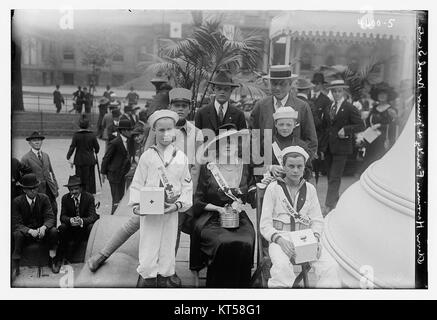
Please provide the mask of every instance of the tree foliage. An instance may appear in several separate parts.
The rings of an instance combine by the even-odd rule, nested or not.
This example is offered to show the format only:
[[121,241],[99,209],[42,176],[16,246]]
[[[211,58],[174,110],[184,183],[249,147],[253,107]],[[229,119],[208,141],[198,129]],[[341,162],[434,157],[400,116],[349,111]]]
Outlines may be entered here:
[[240,29],[236,28],[231,36],[225,34],[220,19],[216,19],[201,21],[201,16],[196,16],[196,22],[193,33],[187,38],[177,41],[170,39],[163,40],[163,44],[158,62],[151,65],[146,68],[146,72],[151,72],[165,74],[171,78],[177,86],[183,87],[192,90],[193,108],[201,89],[203,91],[200,101],[201,104],[207,92],[209,86],[209,82],[219,70],[225,69],[234,74],[238,73],[242,66],[242,62],[244,59],[246,69],[251,70],[256,69],[258,61],[262,57],[264,42],[262,37],[254,33],[250,34],[244,34]]

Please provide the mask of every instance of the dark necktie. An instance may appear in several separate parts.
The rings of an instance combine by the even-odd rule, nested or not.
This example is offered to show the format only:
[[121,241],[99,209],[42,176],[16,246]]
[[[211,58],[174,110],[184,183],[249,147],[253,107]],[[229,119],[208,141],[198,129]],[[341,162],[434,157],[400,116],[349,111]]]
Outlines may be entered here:
[[41,162],[42,162],[42,158],[41,151],[38,151],[38,157]]
[[277,100],[276,105],[276,110],[277,110],[282,107],[282,102],[279,100]]
[[74,199],[75,203],[75,210],[76,216],[79,216],[79,200],[76,196]]
[[334,119],[336,114],[337,108],[337,102],[334,102],[331,108],[330,112],[330,116],[332,120]]
[[220,103],[218,115],[220,124],[222,124],[224,117],[223,109],[223,105],[221,104]]
[[30,206],[31,210],[31,212],[33,212],[35,205],[35,200],[33,199]]

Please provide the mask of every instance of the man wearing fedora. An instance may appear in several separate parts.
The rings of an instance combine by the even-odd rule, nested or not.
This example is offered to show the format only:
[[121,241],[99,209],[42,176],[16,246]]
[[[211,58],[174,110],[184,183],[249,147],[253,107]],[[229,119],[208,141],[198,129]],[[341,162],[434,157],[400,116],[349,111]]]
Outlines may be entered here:
[[120,119],[122,115],[120,110],[119,109],[115,109],[111,111],[112,119],[111,123],[108,124],[105,130],[106,143],[106,147],[105,149],[106,151],[109,143],[109,142],[116,138],[119,134],[118,131],[118,127]]
[[112,209],[111,214],[113,214],[124,195],[125,191],[125,176],[129,171],[131,163],[131,159],[134,154],[133,145],[131,138],[132,128],[130,121],[126,119],[119,120],[118,129],[119,134],[116,138],[109,142],[108,147],[103,158],[101,167],[102,179],[104,183],[107,177],[110,185],[112,198]]
[[19,266],[23,248],[33,242],[47,242],[49,246],[49,265],[54,273],[58,273],[60,269],[60,261],[56,257],[56,253],[58,241],[58,232],[56,228],[56,222],[49,199],[45,194],[38,192],[40,184],[35,173],[30,173],[23,176],[20,185],[25,193],[12,200],[11,216],[13,240],[14,240],[14,247],[12,257],[14,275],[19,275]]
[[329,111],[332,101],[328,97],[323,91],[324,87],[327,83],[324,78],[323,73],[314,73],[312,81],[313,85],[311,96],[313,116],[318,140],[318,149],[317,153],[318,157],[313,162],[313,167],[316,173],[316,180],[317,178],[318,172],[326,173],[327,169],[326,170],[325,154],[320,150],[325,150],[328,139],[328,127],[330,122]]
[[55,105],[56,109],[56,113],[59,113],[62,107],[62,104],[65,104],[65,102],[64,98],[59,89],[60,89],[60,85],[57,84],[56,87],[55,91],[53,93],[53,102]]
[[67,184],[63,186],[68,188],[69,192],[62,197],[61,205],[60,226],[58,227],[59,235],[58,257],[62,259],[65,257],[67,245],[71,242],[74,242],[74,246],[79,245],[81,241],[86,241],[88,238],[94,223],[99,217],[96,212],[95,205],[95,200],[93,195],[83,190],[83,185],[79,176],[70,176]]
[[76,173],[83,181],[84,190],[94,194],[96,193],[95,170],[96,156],[100,149],[100,147],[94,132],[89,130],[89,121],[84,115],[79,121],[80,130],[74,133],[71,144],[66,157],[69,162],[71,157],[75,152],[74,158],[74,162]]
[[121,117],[120,120],[122,119],[126,119],[130,121],[132,127],[134,127],[138,119],[135,113],[134,114],[134,109],[132,105],[128,104],[130,105],[125,106],[124,109],[124,113]]
[[230,97],[234,88],[240,86],[233,81],[229,71],[219,71],[209,83],[213,85],[213,89],[215,96],[214,100],[210,104],[200,108],[197,112],[195,118],[195,123],[196,127],[202,130],[205,129],[210,129],[218,136],[218,128],[224,124],[233,123],[237,128],[237,130],[245,129],[247,128],[244,113],[239,109],[230,103]]
[[38,132],[34,131],[31,136],[25,137],[32,149],[22,157],[21,162],[32,170],[39,182],[38,192],[46,194],[49,198],[55,218],[55,224],[58,210],[56,199],[58,196],[58,185],[51,163],[49,155],[41,150],[42,144],[45,137]]
[[328,140],[325,149],[320,150],[325,153],[328,166],[328,187],[325,205],[324,216],[335,207],[339,198],[339,190],[343,173],[348,156],[352,154],[355,140],[354,134],[364,130],[364,125],[359,112],[353,105],[346,100],[346,90],[350,87],[342,80],[335,80],[330,83],[329,88],[333,95],[334,101],[330,107],[329,115],[330,117],[330,123],[328,129]]
[[315,154],[317,150],[317,138],[312,113],[308,104],[297,97],[295,93],[297,76],[293,74],[289,65],[276,65],[270,67],[270,73],[266,78],[270,80],[270,84],[272,96],[268,96],[256,103],[250,117],[250,125],[251,129],[257,129],[260,131],[252,131],[254,147],[259,149],[259,154],[263,155],[264,140],[265,130],[274,130],[274,124],[273,113],[277,111],[280,107],[291,107],[298,112],[298,117],[296,126],[293,131],[293,135],[305,142],[312,154]]

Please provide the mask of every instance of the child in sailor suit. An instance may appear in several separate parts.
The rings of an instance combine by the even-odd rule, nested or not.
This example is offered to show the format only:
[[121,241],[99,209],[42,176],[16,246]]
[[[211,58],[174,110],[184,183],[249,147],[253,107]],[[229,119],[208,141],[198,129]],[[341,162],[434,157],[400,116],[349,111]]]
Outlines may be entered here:
[[[176,148],[173,144],[162,144],[159,140],[157,133],[157,145],[151,147],[142,154],[131,184],[129,205],[137,206],[140,202],[140,191],[143,186],[156,187],[170,185],[173,193],[173,199],[166,197],[166,208],[163,215],[146,215],[140,217],[139,266],[137,270],[143,279],[155,278],[159,275],[163,277],[171,277],[175,272],[175,248],[178,229],[178,211],[184,211],[192,206],[192,182],[188,164],[188,160],[184,153]],[[164,180],[162,171],[166,175]],[[168,179],[167,183],[161,182]],[[159,120],[170,120],[167,118]]]
[[[301,147],[293,146],[283,150],[284,162],[284,171],[286,171],[285,183],[277,181],[271,182],[265,191],[260,222],[260,231],[262,235],[269,243],[269,255],[272,262],[271,277],[268,281],[268,287],[292,287],[296,277],[293,269],[293,265],[290,259],[294,253],[294,246],[290,237],[291,231],[306,229],[310,228],[318,240],[318,259],[310,263],[314,269],[317,279],[316,287],[323,288],[341,288],[341,283],[338,276],[338,265],[328,252],[324,250],[320,242],[320,237],[323,231],[324,223],[315,187],[311,184],[302,179],[303,172],[308,155]],[[288,203],[307,221],[298,222],[289,214],[284,199],[291,199]],[[291,197],[287,198],[285,188]]]

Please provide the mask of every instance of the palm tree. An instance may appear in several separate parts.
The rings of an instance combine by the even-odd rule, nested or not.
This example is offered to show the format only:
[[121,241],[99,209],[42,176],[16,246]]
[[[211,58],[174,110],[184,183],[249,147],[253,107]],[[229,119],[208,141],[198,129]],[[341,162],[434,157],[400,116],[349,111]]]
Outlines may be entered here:
[[235,75],[240,69],[242,60],[244,59],[246,68],[253,71],[262,55],[263,41],[262,37],[253,33],[244,36],[240,29],[235,29],[234,33],[231,37],[227,37],[222,30],[220,19],[213,20],[205,21],[200,25],[196,26],[191,36],[185,39],[178,41],[174,41],[169,39],[165,40],[158,62],[151,65],[146,68],[146,72],[163,73],[167,75],[174,81],[177,86],[184,87],[192,90],[192,109],[194,110],[199,92],[203,91],[199,104],[201,105],[209,86],[209,82],[219,70],[226,69]]

